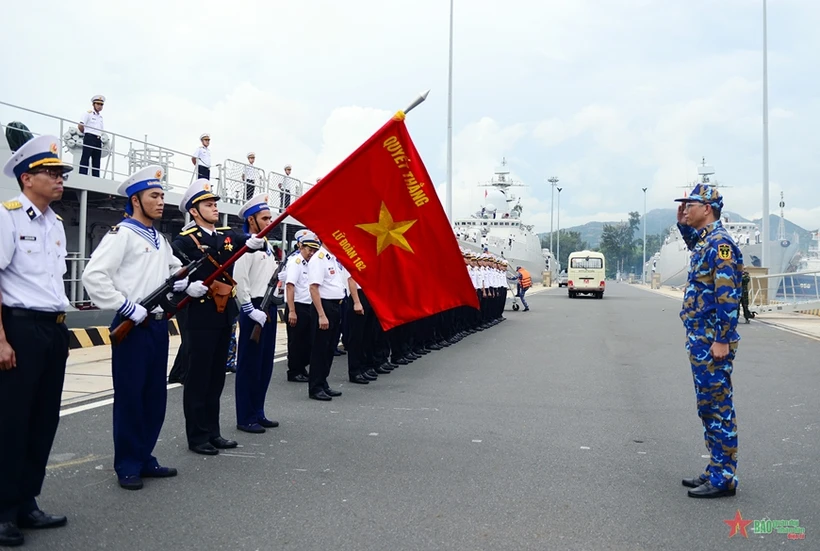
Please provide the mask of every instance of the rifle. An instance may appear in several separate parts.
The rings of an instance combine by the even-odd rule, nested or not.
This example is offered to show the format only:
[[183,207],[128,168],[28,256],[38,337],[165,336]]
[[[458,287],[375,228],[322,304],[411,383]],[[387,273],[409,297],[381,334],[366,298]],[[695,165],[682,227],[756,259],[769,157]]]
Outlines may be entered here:
[[[289,257],[286,257],[279,265],[269,281],[267,285],[266,291],[261,302],[259,309],[267,314],[267,311],[271,304],[276,302],[275,291],[279,282],[278,279],[279,274],[283,268],[287,263]],[[256,322],[251,334],[250,339],[258,345],[261,335],[262,326]],[[276,320],[270,320],[275,323]]]
[[[172,292],[174,283],[186,277],[198,269],[207,258],[209,254],[205,253],[196,260],[192,261],[180,250],[176,247],[173,247],[175,252],[183,258],[188,263],[183,266],[172,275],[161,285],[139,303],[142,306],[150,313],[155,307],[160,306],[167,312],[172,315],[176,310],[178,305],[169,300],[167,295]],[[113,346],[116,346],[122,342],[134,326],[135,324],[131,319],[125,318],[114,330],[110,332],[110,339]]]

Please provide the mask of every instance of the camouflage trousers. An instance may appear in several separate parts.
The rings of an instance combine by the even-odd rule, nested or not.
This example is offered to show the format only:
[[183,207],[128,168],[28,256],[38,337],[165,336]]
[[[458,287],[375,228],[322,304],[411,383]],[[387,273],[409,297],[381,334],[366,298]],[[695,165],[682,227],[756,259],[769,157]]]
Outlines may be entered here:
[[717,488],[736,488],[738,483],[736,472],[737,468],[737,432],[736,417],[733,401],[733,390],[731,378],[737,343],[731,343],[729,355],[721,361],[714,360],[710,352],[710,344],[689,340],[688,349],[695,389],[698,414],[703,424],[706,447],[710,454],[710,460],[702,477],[710,480],[712,485]]

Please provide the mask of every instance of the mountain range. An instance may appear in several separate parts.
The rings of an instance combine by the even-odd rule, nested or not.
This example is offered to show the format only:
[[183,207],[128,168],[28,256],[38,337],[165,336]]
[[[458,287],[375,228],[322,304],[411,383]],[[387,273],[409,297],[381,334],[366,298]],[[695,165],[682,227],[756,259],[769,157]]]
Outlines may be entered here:
[[[654,209],[646,213],[647,235],[658,234],[665,234],[677,221],[677,210],[671,209]],[[611,224],[625,223],[626,219],[622,221],[610,221],[606,222],[592,221],[583,225],[566,228],[562,228],[562,231],[576,231],[580,233],[582,240],[586,241],[592,249],[599,246],[604,225]],[[811,239],[811,232],[785,219],[785,229],[787,237],[792,240],[795,233],[799,236],[801,248],[805,250]],[[770,215],[770,233],[771,239],[777,239],[780,217],[776,215]],[[724,216],[728,216],[731,221],[749,222],[750,220],[730,211],[724,211]],[[635,238],[643,237],[643,218],[641,224],[636,231]],[[540,237],[549,236],[549,232],[539,233]],[[751,220],[760,226],[761,219]]]

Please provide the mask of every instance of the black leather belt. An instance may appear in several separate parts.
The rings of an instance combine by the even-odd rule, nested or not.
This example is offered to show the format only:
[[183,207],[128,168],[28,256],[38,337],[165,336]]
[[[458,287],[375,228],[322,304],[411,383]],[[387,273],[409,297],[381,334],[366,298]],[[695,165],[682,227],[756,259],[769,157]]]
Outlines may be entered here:
[[28,309],[4,306],[2,309],[4,313],[8,312],[11,316],[16,317],[32,319],[37,321],[41,321],[59,324],[64,323],[66,316],[65,312],[46,312]]

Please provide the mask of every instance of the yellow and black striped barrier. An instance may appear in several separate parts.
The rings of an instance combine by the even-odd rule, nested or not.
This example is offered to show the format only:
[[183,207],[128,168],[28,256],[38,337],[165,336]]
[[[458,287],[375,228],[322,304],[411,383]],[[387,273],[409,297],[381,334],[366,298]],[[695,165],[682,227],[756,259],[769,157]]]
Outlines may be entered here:
[[[105,326],[69,329],[69,349],[85,348],[103,345],[110,345],[110,328]],[[175,336],[179,335],[178,323],[176,317],[169,320],[169,336]]]

